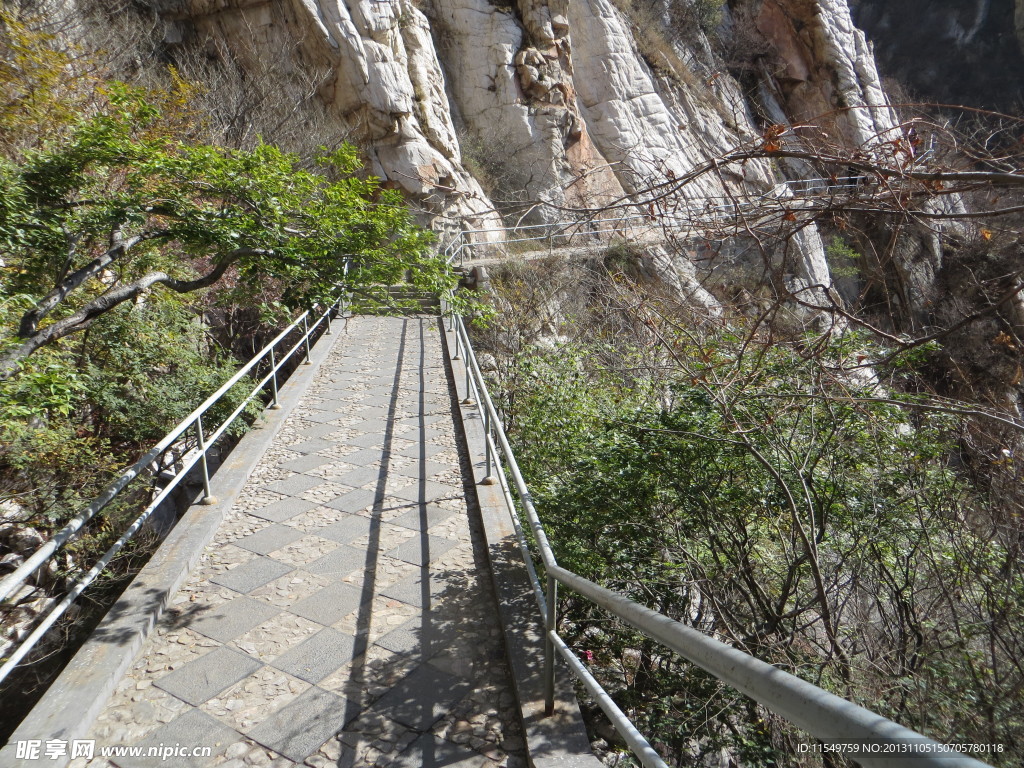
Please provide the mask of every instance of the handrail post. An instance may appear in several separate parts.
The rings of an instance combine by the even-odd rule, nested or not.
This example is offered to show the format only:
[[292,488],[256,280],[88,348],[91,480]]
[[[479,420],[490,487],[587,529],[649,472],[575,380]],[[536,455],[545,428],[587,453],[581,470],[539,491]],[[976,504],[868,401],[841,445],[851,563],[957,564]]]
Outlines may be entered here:
[[464,405],[470,406],[475,403],[471,395],[470,382],[470,367],[467,359],[467,363],[465,366],[465,396],[461,403]]
[[452,359],[454,360],[458,360],[462,359],[462,347],[461,334],[457,331],[455,335],[455,353]]
[[201,467],[204,492],[204,496],[201,503],[205,505],[211,505],[217,502],[216,497],[212,495],[210,484],[210,476],[207,455],[207,448],[202,423],[202,417],[200,414],[195,421],[196,427],[197,443],[200,454],[200,463]]
[[546,596],[547,612],[545,619],[544,668],[543,674],[544,682],[545,716],[550,716],[554,714],[554,696],[555,680],[554,657],[555,651],[551,633],[555,632],[557,620],[557,581],[549,574],[547,578],[547,592]]
[[269,408],[273,410],[281,409],[281,405],[279,401],[278,382],[278,376],[275,347],[271,347],[270,354],[270,361],[272,372],[271,382],[272,400]]
[[[470,356],[472,352],[467,346],[466,358],[464,366],[465,370],[465,396],[461,402],[462,405],[470,406],[476,404],[471,394],[471,365]],[[460,317],[458,326],[457,339],[465,330],[465,326]]]
[[481,408],[484,424],[485,462],[486,471],[485,472],[485,480],[491,476],[492,455],[491,452],[490,439],[491,433],[489,408]]
[[304,342],[305,350],[305,359],[303,364],[307,365],[311,365],[310,352],[310,344],[309,339],[310,333],[308,325],[308,312],[303,317]]
[[[491,420],[489,410],[484,404],[481,404],[481,411],[483,415],[484,425],[484,437],[486,461],[485,468],[486,466],[485,476],[481,481],[481,485],[496,485],[497,479],[492,470],[494,463],[491,446]],[[469,361],[467,360],[467,366]]]

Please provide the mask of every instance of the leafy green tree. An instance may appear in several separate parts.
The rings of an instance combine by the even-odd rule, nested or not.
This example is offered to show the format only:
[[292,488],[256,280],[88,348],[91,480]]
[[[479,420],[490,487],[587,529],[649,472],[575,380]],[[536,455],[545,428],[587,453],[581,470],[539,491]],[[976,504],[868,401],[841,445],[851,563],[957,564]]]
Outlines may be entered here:
[[[0,500],[43,528],[67,516],[101,487],[109,474],[170,428],[232,374],[238,363],[221,348],[236,342],[237,323],[213,328],[223,315],[251,318],[264,329],[297,309],[333,301],[341,292],[404,281],[408,273],[421,288],[444,289],[452,280],[444,264],[430,256],[430,235],[414,225],[400,197],[363,173],[355,150],[349,146],[304,159],[262,143],[245,151],[209,145],[204,116],[194,109],[197,89],[170,71],[168,88],[143,90],[103,80],[104,63],[43,32],[47,26],[0,8]],[[239,403],[233,391],[223,402],[230,411]]]
[[[23,158],[0,160],[0,249],[5,267],[3,292],[33,296],[34,304],[7,333],[0,356],[0,380],[11,377],[24,359],[45,345],[90,327],[97,319],[124,301],[137,301],[156,287],[185,294],[224,282],[234,302],[259,295],[269,281],[275,283],[286,308],[333,300],[342,287],[399,281],[408,269],[419,285],[437,290],[448,283],[446,267],[427,253],[431,235],[415,226],[396,192],[380,189],[378,179],[358,176],[359,164],[354,148],[347,146],[319,157],[307,168],[296,157],[264,144],[248,152],[186,143],[164,129],[160,111],[140,91],[114,84],[106,109],[73,125],[64,140],[25,152]],[[346,276],[346,259],[358,258],[359,269]]]
[[[43,530],[58,526],[101,491],[117,472],[177,423],[237,370],[237,362],[212,343],[190,306],[176,294],[166,293],[140,304],[123,303],[71,345],[50,345],[23,362],[20,373],[0,386],[0,501],[13,501],[21,519]],[[254,385],[247,377],[226,394],[209,415],[208,426],[219,425]],[[247,415],[254,416],[259,403],[254,402]]]

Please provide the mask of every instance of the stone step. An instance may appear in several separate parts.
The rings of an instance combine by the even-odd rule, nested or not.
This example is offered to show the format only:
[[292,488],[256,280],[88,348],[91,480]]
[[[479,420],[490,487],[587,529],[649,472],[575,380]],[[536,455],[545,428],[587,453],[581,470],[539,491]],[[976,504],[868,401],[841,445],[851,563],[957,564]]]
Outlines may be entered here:
[[405,285],[380,287],[372,291],[370,297],[356,297],[353,304],[354,314],[386,315],[439,314],[440,300],[436,293],[421,290]]

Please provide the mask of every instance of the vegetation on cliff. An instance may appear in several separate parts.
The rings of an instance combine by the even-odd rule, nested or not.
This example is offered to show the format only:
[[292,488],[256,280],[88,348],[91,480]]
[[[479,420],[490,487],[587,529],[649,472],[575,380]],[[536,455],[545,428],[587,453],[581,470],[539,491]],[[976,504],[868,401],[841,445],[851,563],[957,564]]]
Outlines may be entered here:
[[[983,488],[967,470],[971,425],[963,413],[907,388],[936,349],[921,349],[868,371],[861,362],[887,356],[865,333],[847,329],[787,338],[762,322],[737,315],[711,320],[599,263],[573,267],[551,264],[507,269],[495,278],[500,320],[479,339],[496,357],[499,398],[513,447],[563,566],[941,741],[1013,745],[1024,739],[1021,612],[1024,608],[1024,573],[1014,506]],[[567,590],[561,595],[560,627],[671,765],[701,765],[725,749],[743,766],[795,764],[805,735]],[[984,759],[1009,766],[1009,752]]]
[[260,142],[248,150],[205,144],[203,118],[189,107],[194,87],[173,76],[169,90],[149,91],[102,79],[89,70],[96,63],[54,46],[48,37],[7,16],[3,18],[6,55],[0,68],[2,152],[0,156],[0,373],[4,429],[34,434],[71,424],[83,439],[136,447],[165,430],[232,365],[201,319],[227,308],[247,307],[264,321],[276,322],[295,310],[335,300],[340,290],[401,281],[407,269],[422,287],[437,289],[450,284],[446,268],[427,252],[432,236],[414,225],[398,193],[382,189],[376,178],[361,174],[357,151],[349,145],[305,159]]

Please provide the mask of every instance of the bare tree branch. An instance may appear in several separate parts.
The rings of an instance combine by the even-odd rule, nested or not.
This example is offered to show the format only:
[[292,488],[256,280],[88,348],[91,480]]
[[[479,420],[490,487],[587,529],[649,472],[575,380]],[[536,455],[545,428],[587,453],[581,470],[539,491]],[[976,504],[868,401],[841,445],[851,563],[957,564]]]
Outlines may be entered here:
[[19,345],[0,357],[0,381],[8,379],[19,370],[20,362],[43,346],[56,340],[88,328],[98,317],[122,303],[135,298],[157,284],[161,284],[178,293],[186,293],[208,287],[221,278],[230,266],[243,256],[269,255],[268,251],[250,248],[241,248],[230,252],[221,257],[211,271],[199,278],[191,280],[181,280],[161,271],[154,271],[130,283],[113,286],[102,294],[84,305],[78,311],[39,330],[35,330]]
[[40,322],[74,290],[90,279],[100,274],[137,244],[153,236],[137,235],[123,240],[115,234],[113,247],[78,270],[60,280],[53,290],[44,297],[30,310],[24,314],[19,325],[18,337],[29,337],[35,333]]

